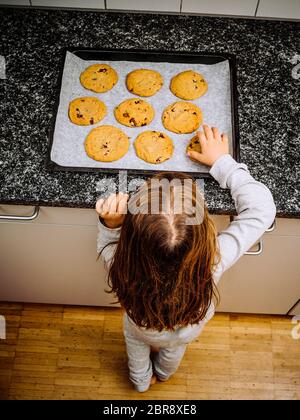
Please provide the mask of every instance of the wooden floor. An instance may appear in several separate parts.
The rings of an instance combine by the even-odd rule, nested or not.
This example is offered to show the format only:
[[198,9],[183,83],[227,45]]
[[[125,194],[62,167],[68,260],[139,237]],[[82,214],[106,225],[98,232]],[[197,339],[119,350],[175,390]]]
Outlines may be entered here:
[[135,392],[128,380],[125,348],[122,333],[122,312],[118,309],[111,309],[25,304],[0,304],[0,314],[6,316],[7,330],[7,340],[0,340],[0,393],[2,399],[300,399],[300,341],[292,338],[291,333],[293,326],[290,318],[282,317],[217,314],[207,326],[197,341],[190,345],[178,371],[167,383],[156,383],[148,392],[141,394]]

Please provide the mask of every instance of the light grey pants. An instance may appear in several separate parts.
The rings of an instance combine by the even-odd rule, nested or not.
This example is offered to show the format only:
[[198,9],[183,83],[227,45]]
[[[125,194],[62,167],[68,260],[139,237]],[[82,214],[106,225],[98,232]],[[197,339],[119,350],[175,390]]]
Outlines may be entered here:
[[[153,367],[157,377],[162,380],[167,380],[171,375],[175,373],[184,355],[188,343],[196,339],[201,332],[204,326],[213,315],[212,313],[198,324],[190,325],[186,327],[179,327],[174,332],[170,331],[164,331],[160,332],[153,330],[138,327],[125,312],[124,319],[124,333],[128,358],[128,363],[130,374],[130,379],[138,392],[145,392],[149,388],[151,379],[153,374]],[[153,360],[153,366],[150,357],[150,346],[158,347],[159,351],[155,356]]]

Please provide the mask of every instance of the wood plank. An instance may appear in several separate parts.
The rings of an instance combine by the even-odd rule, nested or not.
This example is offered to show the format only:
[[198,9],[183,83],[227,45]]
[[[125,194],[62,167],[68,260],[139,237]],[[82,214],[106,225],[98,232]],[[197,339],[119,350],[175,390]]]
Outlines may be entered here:
[[0,399],[119,399],[124,400],[141,399],[187,399],[191,400],[200,399],[300,399],[300,340],[293,339],[291,335],[292,324],[290,317],[276,316],[229,314],[217,314],[205,327],[201,335],[188,348],[178,370],[167,383],[156,383],[144,394],[136,392],[128,377],[127,357],[122,328],[123,320],[123,310],[111,308],[66,307],[59,305],[13,304],[1,302],[0,313],[7,317],[7,340],[0,340]]

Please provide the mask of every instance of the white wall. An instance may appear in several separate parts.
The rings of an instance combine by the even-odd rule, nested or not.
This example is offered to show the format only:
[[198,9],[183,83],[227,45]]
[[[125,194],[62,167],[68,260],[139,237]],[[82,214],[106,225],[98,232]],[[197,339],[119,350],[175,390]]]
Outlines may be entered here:
[[41,6],[46,7],[60,7],[83,8],[115,10],[127,10],[140,11],[182,13],[187,14],[192,13],[210,15],[217,15],[240,16],[251,17],[300,20],[300,0],[0,0],[0,5],[21,5],[37,7]]

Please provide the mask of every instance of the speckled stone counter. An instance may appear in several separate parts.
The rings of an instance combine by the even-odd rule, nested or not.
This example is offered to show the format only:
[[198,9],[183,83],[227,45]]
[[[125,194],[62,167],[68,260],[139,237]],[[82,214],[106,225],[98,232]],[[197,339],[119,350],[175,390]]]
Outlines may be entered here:
[[[6,59],[6,79],[0,80],[0,203],[23,204],[37,204],[49,206],[93,207],[99,192],[96,183],[107,177],[102,173],[49,172],[46,168],[48,141],[47,135],[54,110],[57,83],[63,47],[74,46],[117,48],[135,48],[191,51],[228,52],[236,55],[238,70],[238,111],[240,131],[240,159],[247,164],[254,177],[267,185],[272,191],[277,207],[278,216],[300,217],[299,180],[300,142],[300,97],[299,93],[300,81],[295,67],[300,46],[300,24],[295,22],[288,22],[167,15],[102,13],[98,12],[15,9],[0,8],[0,54]],[[205,196],[209,210],[214,213],[227,214],[234,213],[234,205],[228,191],[221,190],[212,178],[205,181]]]

